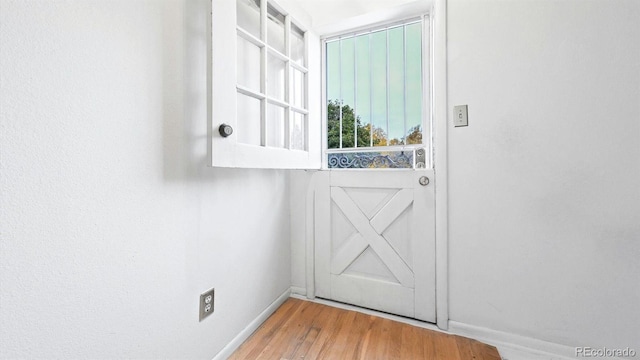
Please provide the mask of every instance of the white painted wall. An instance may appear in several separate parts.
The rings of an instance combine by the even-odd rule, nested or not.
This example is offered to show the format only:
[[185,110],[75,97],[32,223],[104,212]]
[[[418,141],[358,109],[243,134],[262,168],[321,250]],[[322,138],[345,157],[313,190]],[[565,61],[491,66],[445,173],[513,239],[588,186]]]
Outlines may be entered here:
[[[4,1],[0,2],[0,212],[0,358],[173,358],[210,359],[290,285],[289,201],[286,172],[206,168],[206,22],[208,1]],[[216,287],[216,311],[210,318],[198,323],[198,295],[210,287]]]
[[450,320],[572,346],[640,347],[640,133],[640,1],[569,0],[551,1],[449,0],[448,5],[448,70],[450,110],[456,104],[469,104],[469,127],[449,129]]

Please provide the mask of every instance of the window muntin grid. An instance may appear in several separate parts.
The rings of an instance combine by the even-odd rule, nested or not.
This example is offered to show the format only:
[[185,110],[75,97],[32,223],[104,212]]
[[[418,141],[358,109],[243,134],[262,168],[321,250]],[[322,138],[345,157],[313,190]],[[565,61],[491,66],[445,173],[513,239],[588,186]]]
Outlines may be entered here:
[[[237,68],[238,118],[239,132],[247,131],[252,136],[238,136],[238,142],[245,144],[308,151],[308,134],[300,134],[300,131],[308,131],[307,80],[305,32],[271,2],[266,0],[237,0],[237,19],[238,53]],[[260,112],[240,110],[240,103],[255,103],[245,98],[250,98],[260,101]],[[261,136],[257,144],[254,137],[257,130]],[[248,115],[252,118],[239,118]]]

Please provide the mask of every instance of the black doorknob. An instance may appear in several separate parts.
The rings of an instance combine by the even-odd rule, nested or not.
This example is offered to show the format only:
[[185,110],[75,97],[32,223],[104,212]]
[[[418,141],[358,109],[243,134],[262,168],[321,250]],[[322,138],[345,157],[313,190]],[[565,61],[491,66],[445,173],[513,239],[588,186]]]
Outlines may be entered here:
[[219,132],[222,137],[226,137],[230,136],[233,132],[233,128],[229,125],[225,124],[221,124],[219,127]]

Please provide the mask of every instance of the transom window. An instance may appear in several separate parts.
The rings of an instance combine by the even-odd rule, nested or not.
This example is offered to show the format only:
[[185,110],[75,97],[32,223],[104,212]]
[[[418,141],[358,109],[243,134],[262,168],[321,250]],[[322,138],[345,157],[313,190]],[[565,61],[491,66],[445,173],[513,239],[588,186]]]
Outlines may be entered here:
[[428,74],[425,74],[425,49],[423,32],[425,19],[420,18],[392,25],[326,39],[324,43],[325,58],[326,134],[326,146],[328,157],[328,167],[396,167],[403,168],[426,167],[424,132],[428,114],[426,100]]

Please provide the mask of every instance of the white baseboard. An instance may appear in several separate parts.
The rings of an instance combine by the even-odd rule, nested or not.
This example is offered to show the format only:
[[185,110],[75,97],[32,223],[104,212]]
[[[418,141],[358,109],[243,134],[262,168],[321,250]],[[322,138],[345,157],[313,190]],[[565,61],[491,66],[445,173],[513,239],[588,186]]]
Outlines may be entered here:
[[291,289],[291,294],[294,295],[306,296],[307,292],[306,288],[302,287],[292,286]]
[[555,360],[576,359],[575,347],[567,346],[527,337],[476,326],[466,324],[454,321],[449,321],[449,331],[454,334],[474,339],[497,347],[499,350],[504,349],[506,354],[510,350],[520,353],[528,354],[527,359],[546,359]]
[[214,360],[224,360],[228,358],[251,334],[289,298],[291,293],[291,289],[288,289],[283,293],[261,313],[229,343],[212,359]]

